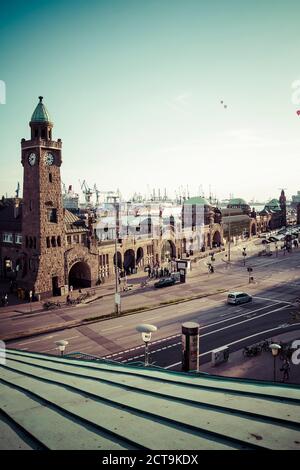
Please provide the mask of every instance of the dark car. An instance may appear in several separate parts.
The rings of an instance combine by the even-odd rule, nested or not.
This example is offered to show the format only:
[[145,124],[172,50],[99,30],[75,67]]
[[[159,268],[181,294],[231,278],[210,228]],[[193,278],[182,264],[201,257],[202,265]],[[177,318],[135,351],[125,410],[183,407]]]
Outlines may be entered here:
[[176,281],[174,278],[162,278],[164,279],[160,279],[158,282],[154,283],[154,287],[159,288],[170,286],[174,285]]

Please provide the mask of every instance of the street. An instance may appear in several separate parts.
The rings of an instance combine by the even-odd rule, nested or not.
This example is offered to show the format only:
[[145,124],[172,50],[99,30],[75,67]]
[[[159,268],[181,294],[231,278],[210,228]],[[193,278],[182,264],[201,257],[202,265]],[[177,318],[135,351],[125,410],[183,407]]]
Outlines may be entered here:
[[[140,334],[136,330],[136,326],[141,323],[148,323],[156,325],[158,329],[152,336],[150,347],[150,360],[154,365],[175,370],[181,370],[181,324],[187,321],[194,321],[200,324],[200,366],[210,360],[210,354],[213,349],[227,344],[232,352],[278,333],[296,330],[300,327],[299,323],[292,323],[292,314],[297,311],[296,300],[299,296],[300,278],[300,253],[296,250],[290,254],[265,258],[257,256],[257,252],[262,246],[256,240],[248,245],[249,258],[244,268],[238,255],[242,248],[235,247],[234,263],[229,266],[223,261],[224,253],[216,255],[215,274],[207,274],[206,269],[207,260],[201,260],[186,284],[169,287],[159,290],[149,287],[122,294],[122,310],[135,307],[157,305],[151,310],[103,320],[96,320],[65,329],[7,342],[10,348],[54,354],[58,353],[55,341],[63,339],[69,342],[66,353],[78,352],[121,362],[144,361],[144,345]],[[98,316],[100,307],[102,314],[112,312],[113,296],[107,296],[88,305],[42,313],[3,312],[1,319],[1,329],[6,328],[5,332],[21,331],[40,326],[66,325],[71,321]],[[237,306],[226,304],[227,293],[222,290],[244,290],[253,296],[253,302]],[[202,292],[204,297],[168,305],[170,299],[192,297]],[[253,274],[256,282],[249,284],[247,268],[250,264],[253,268]],[[210,296],[204,296],[205,290],[210,292]],[[166,305],[158,305],[164,301]]]

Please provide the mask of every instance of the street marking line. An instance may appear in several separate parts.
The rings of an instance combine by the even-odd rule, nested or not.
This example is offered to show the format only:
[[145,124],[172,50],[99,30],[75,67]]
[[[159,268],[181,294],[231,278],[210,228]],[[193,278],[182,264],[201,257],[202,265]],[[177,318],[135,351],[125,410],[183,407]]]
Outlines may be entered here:
[[292,305],[292,303],[287,301],[280,300],[268,298],[266,298],[258,296],[253,296],[253,298],[257,299],[266,300],[276,303],[283,303],[287,304]]
[[108,328],[102,330],[101,332],[109,331],[115,329],[121,328],[124,326],[122,325],[118,325],[120,326],[116,326]]
[[[243,317],[248,316],[246,315],[252,314],[270,307],[270,305],[266,305],[257,309],[249,311],[246,310],[245,312],[239,315],[224,319],[217,322],[208,324],[206,325],[200,326],[199,330],[201,330],[223,323]],[[160,339],[150,343],[153,345],[173,339],[178,337],[182,337],[180,332],[179,334]],[[140,349],[145,346],[141,345],[134,348],[116,353],[114,354],[123,355],[130,351]],[[281,309],[287,308],[287,305],[279,309],[268,312],[266,314],[255,316],[250,319],[257,319],[267,314],[275,312]],[[223,329],[219,329],[209,333],[200,336],[204,336],[210,334],[211,334],[215,331],[220,331]],[[231,326],[237,325],[244,322],[249,320],[245,320],[239,323],[235,323]],[[104,356],[103,359],[112,357],[112,355]],[[224,327],[225,329],[229,327]]]
[[[248,336],[227,344],[223,346],[231,346],[238,343],[262,334],[268,333],[272,331],[279,330],[280,330],[289,326],[298,326],[299,328],[299,325],[295,324],[293,325],[289,325],[285,326],[281,325],[277,327],[271,329],[258,332],[252,335]],[[164,368],[168,369],[176,366],[182,363],[180,362],[177,363],[166,367]],[[199,355],[199,357],[209,354],[214,350],[209,350],[211,351],[208,351]]]
[[[247,322],[259,319],[262,317],[266,316],[281,310],[283,310],[288,307],[286,306],[284,306],[277,309],[270,311],[272,312],[267,312],[258,316],[255,316],[237,323],[220,328],[207,333],[205,333],[200,337],[202,338],[209,335],[214,334],[227,329],[232,328],[236,326],[240,325]],[[178,343],[176,344],[170,345],[165,348],[168,348],[173,347],[182,343]],[[157,351],[153,350],[151,352],[152,354],[156,352]]]
[[[286,306],[284,306],[277,309],[273,310],[269,312],[264,313],[257,316],[253,316],[252,318],[244,320],[240,322],[229,325],[225,327],[214,330],[211,332],[206,333],[202,335],[201,336],[201,337],[210,335],[227,329],[235,326],[240,325],[247,322],[259,319],[262,317],[266,316],[281,310],[283,310],[288,307]],[[249,312],[246,314],[248,315],[251,313]]]

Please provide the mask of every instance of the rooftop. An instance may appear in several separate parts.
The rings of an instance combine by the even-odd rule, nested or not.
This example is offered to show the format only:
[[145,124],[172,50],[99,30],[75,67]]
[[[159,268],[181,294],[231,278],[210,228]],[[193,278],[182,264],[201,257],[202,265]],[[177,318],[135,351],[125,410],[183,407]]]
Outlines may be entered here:
[[184,201],[184,205],[208,205],[206,206],[210,205],[208,201],[204,198],[199,196],[195,197],[193,197],[188,199]]
[[248,205],[248,204],[244,199],[240,198],[232,198],[234,199],[230,199],[228,205]]
[[190,374],[178,373],[156,368],[148,368],[111,363],[73,359],[15,350],[6,350],[6,365],[1,364],[0,395],[2,412],[1,417],[0,449],[102,449],[106,450],[143,449],[151,450],[234,449],[300,449],[300,387],[247,380],[222,378],[206,374]]
[[44,97],[40,96],[39,99],[40,100],[33,113],[31,118],[31,122],[45,122],[50,123],[52,122],[48,111],[42,101]]

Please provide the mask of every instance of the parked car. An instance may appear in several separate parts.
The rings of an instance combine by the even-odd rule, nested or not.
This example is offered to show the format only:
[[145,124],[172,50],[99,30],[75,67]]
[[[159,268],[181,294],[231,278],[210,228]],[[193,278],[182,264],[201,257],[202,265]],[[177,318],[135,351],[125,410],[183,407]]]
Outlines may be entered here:
[[175,280],[175,279],[170,277],[168,278],[163,278],[158,281],[154,283],[154,287],[156,288],[160,288],[174,285],[176,281]]
[[262,242],[262,244],[267,244],[272,243],[267,239],[263,239]]
[[232,304],[236,305],[244,303],[251,302],[252,300],[252,296],[246,293],[242,292],[232,292],[228,294],[227,301],[228,304]]

